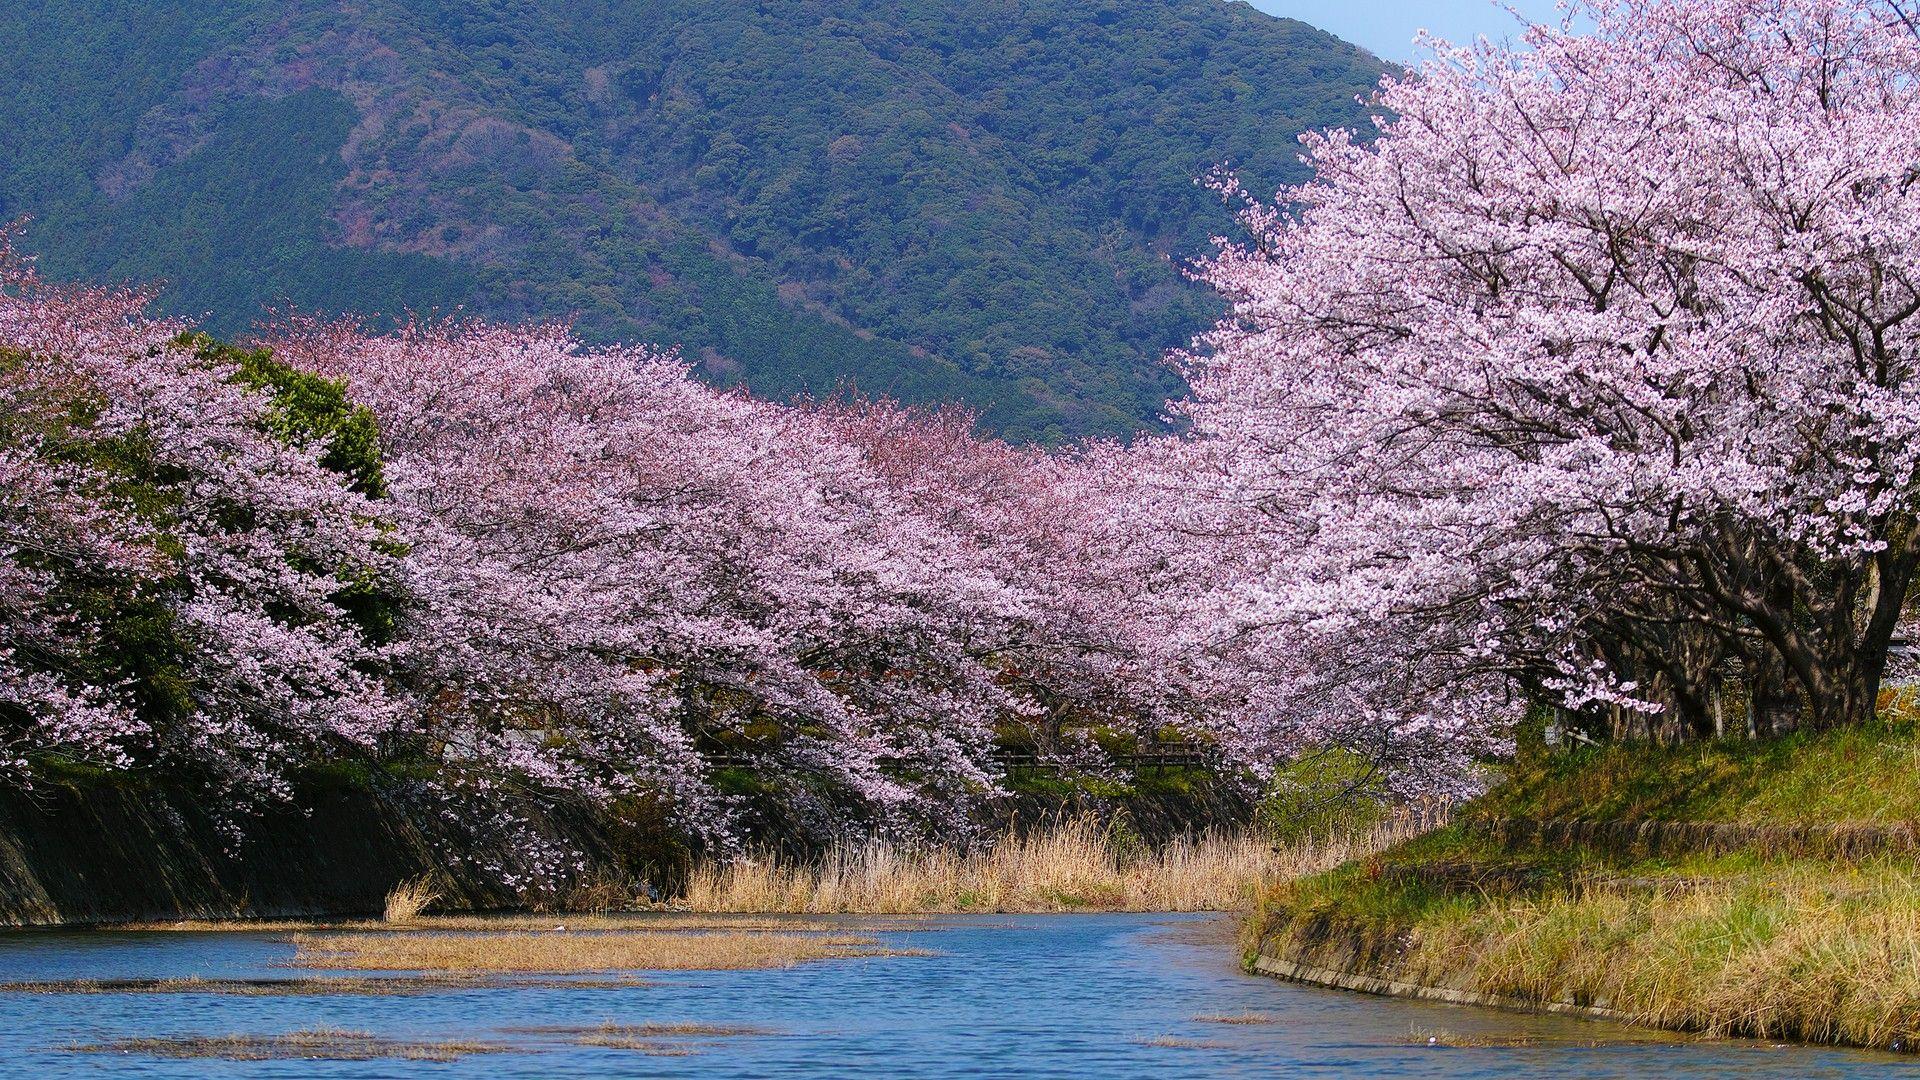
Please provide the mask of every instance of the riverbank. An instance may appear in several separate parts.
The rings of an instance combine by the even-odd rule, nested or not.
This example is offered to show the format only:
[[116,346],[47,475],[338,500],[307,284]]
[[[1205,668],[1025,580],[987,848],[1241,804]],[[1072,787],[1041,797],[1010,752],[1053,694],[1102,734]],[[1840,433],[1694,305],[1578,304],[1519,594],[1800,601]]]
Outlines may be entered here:
[[[29,791],[0,791],[0,924],[42,926],[351,918],[380,914],[396,886],[412,881],[434,894],[432,912],[611,912],[669,908],[690,912],[876,913],[1246,910],[1267,878],[1319,871],[1400,838],[1410,830],[1403,820],[1379,829],[1274,845],[1250,824],[1251,809],[1204,783],[1145,783],[1092,795],[1072,789],[1017,792],[993,842],[958,848],[911,842],[822,842],[770,827],[757,854],[723,860],[701,855],[681,842],[657,809],[638,802],[602,808],[563,802],[516,803],[510,821],[406,796],[406,785],[356,773],[321,773],[304,778],[291,799],[234,823],[208,814],[205,792],[189,784],[131,775],[79,774],[44,778]],[[1173,831],[1184,817],[1192,833]]]
[[1245,933],[1248,967],[1300,981],[1389,994],[1597,1015],[1669,1030],[1906,1050],[1920,1046],[1920,834],[1912,819],[1920,803],[1920,736],[1905,722],[1761,743],[1727,742],[1672,748],[1615,745],[1525,762],[1448,827],[1322,873],[1278,884],[1263,897]]
[[1412,836],[1419,830],[1410,818],[1389,818],[1370,828],[1278,844],[1257,830],[1245,827],[1151,844],[1119,834],[1092,817],[1082,816],[1002,838],[991,846],[966,851],[932,845],[881,841],[834,846],[816,860],[793,863],[763,857],[695,864],[677,905],[696,912],[827,914],[1047,913],[1072,911],[1195,912],[1248,910],[1268,883],[1325,870]]

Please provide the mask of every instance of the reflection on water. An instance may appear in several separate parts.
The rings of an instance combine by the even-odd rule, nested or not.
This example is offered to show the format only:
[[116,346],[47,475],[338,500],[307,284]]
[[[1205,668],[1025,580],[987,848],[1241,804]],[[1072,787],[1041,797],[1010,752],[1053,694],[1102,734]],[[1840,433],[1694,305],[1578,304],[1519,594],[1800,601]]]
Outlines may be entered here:
[[[1668,1038],[1603,1024],[1387,1000],[1298,987],[1240,974],[1224,922],[1202,917],[1078,915],[942,919],[911,930],[889,920],[878,933],[888,944],[934,949],[935,956],[825,962],[776,971],[678,972],[649,975],[641,985],[527,980],[501,988],[449,985],[421,993],[250,994],[195,992],[0,993],[0,1075],[119,1075],[165,1077],[585,1077],[1165,1077],[1346,1076],[1373,1077],[1854,1077],[1920,1070],[1920,1062],[1869,1054]],[[272,935],[228,933],[20,933],[0,936],[0,982],[168,979],[285,979],[292,948]],[[79,1054],[67,1048],[159,1038],[257,1036],[272,1040],[321,1029],[353,1034],[349,1046],[484,1044],[489,1051],[447,1060],[236,1061],[167,1057],[150,1051]]]

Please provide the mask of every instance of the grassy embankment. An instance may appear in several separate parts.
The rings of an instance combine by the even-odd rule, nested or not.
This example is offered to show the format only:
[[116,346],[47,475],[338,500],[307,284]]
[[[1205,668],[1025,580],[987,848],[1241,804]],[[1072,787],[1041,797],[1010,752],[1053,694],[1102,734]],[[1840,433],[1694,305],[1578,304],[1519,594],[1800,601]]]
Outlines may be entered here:
[[1679,1030],[1903,1049],[1920,1048],[1920,742],[1915,722],[1901,719],[1867,729],[1798,735],[1767,743],[1725,742],[1674,748],[1615,745],[1521,763],[1487,796],[1466,808],[1451,826],[1317,875],[1275,885],[1248,926],[1248,956],[1350,976],[1501,999],[1511,1004],[1592,1006],[1634,1023]]

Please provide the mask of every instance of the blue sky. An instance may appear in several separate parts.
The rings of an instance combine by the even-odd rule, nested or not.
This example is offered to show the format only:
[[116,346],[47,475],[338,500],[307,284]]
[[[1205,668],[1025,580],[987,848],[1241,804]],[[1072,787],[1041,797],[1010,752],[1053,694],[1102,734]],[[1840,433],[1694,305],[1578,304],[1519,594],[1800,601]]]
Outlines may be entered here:
[[[1411,44],[1416,31],[1424,27],[1451,40],[1464,42],[1482,34],[1497,39],[1515,35],[1520,25],[1511,13],[1489,0],[1251,0],[1253,6],[1266,12],[1307,22],[1363,47],[1388,60],[1410,62],[1418,57]],[[1553,21],[1558,17],[1553,0],[1511,0],[1510,6],[1539,21]]]

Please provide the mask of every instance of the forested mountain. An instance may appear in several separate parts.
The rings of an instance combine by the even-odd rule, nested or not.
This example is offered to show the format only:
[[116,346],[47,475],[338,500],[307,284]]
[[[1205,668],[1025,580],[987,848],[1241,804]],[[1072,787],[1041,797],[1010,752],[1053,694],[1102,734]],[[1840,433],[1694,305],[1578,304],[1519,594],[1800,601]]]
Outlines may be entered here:
[[166,280],[161,307],[207,318],[214,332],[244,331],[267,305],[382,314],[455,307],[505,318],[576,315],[583,337],[679,343],[708,377],[776,396],[849,384],[914,400],[963,399],[985,410],[989,426],[1014,438],[1043,440],[1137,429],[1178,385],[1159,357],[1214,317],[1217,300],[1182,279],[1180,264],[1229,227],[1225,212],[1192,178],[1230,160],[1257,191],[1300,177],[1295,136],[1304,129],[1365,122],[1358,103],[1382,71],[1374,58],[1315,29],[1217,0],[460,0],[37,0],[0,11],[0,219],[33,217],[25,239],[51,278]]

